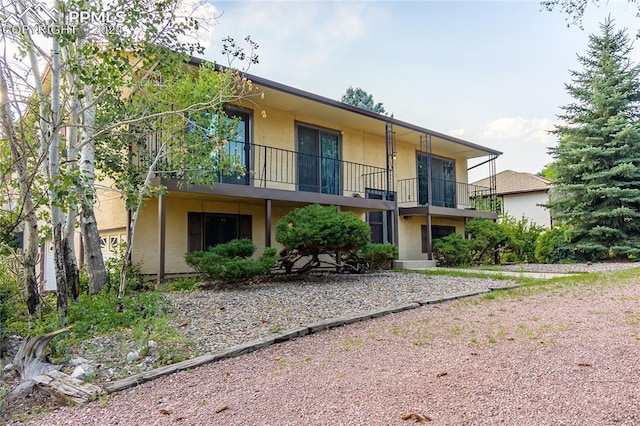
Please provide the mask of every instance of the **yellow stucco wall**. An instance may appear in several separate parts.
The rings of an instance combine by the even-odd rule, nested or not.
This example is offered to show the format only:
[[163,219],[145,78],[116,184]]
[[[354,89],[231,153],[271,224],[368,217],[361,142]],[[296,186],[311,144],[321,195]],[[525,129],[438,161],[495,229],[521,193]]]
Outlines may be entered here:
[[[265,209],[263,205],[226,202],[219,202],[206,200],[182,198],[173,198],[169,195],[166,199],[165,270],[166,274],[186,272],[190,270],[184,260],[184,256],[188,248],[188,212],[201,212],[252,215],[252,238],[257,247],[262,248],[265,240],[264,225]],[[133,262],[141,265],[143,274],[156,274],[159,262],[158,235],[158,199],[151,199],[141,210],[135,233]]]
[[126,228],[127,224],[127,215],[124,203],[119,193],[112,189],[112,181],[106,180],[98,182],[97,201],[94,207],[97,225],[100,231],[109,229]]
[[[265,246],[265,204],[253,204],[182,198],[172,198],[168,196],[166,200],[165,274],[190,272],[191,270],[184,260],[184,255],[188,249],[188,212],[199,212],[250,215],[252,219],[252,239],[257,248],[255,256],[260,256]],[[133,263],[140,265],[142,274],[157,274],[159,261],[158,238],[158,199],[152,199],[141,209],[135,233],[133,256]],[[293,207],[272,205],[272,211],[271,242],[273,247],[283,248],[276,240],[276,225],[279,220],[291,211]],[[357,216],[364,220],[364,214],[358,212]]]
[[[400,216],[398,221],[399,235],[399,259],[412,260],[416,260],[427,259],[427,254],[422,252],[421,226],[426,224],[426,217],[422,216],[413,216],[406,218]],[[456,228],[456,233],[464,235],[464,220],[458,219],[439,217],[432,217],[432,225],[453,226]]]

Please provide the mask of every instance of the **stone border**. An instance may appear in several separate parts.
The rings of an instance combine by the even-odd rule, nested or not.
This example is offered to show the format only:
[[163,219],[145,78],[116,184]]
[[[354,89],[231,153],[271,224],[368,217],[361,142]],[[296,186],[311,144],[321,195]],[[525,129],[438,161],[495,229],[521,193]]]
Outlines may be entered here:
[[[172,373],[193,368],[225,359],[236,357],[245,354],[299,337],[362,321],[417,308],[422,306],[441,303],[457,299],[479,295],[502,289],[500,286],[491,288],[455,293],[450,295],[435,297],[419,301],[414,301],[388,308],[374,310],[362,313],[319,321],[308,325],[287,330],[281,333],[259,338],[218,351],[187,360],[133,375],[105,386],[105,390],[110,394],[121,391]],[[507,287],[514,288],[518,285]]]

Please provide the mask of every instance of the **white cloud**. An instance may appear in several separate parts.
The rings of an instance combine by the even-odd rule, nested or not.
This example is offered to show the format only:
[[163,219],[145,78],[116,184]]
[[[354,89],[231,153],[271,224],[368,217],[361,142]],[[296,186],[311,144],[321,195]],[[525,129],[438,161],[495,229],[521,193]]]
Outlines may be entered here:
[[554,120],[547,118],[502,117],[488,123],[480,135],[481,140],[489,140],[494,141],[509,140],[518,141],[526,143],[538,143],[548,145],[553,142],[555,136],[548,134],[549,131],[554,129]]
[[497,167],[498,171],[509,169],[534,173],[539,172],[544,165],[552,161],[547,151],[549,147],[555,145],[556,136],[547,132],[554,129],[554,119],[544,118],[501,117],[487,123],[479,134],[478,139],[486,145],[499,150],[505,153],[497,159]]
[[463,138],[465,133],[465,129],[453,129],[448,132],[449,135],[460,138]]
[[218,10],[222,12],[219,22],[212,30],[209,39],[215,47],[207,53],[207,57],[224,63],[226,58],[221,57],[219,48],[221,38],[229,35],[239,41],[249,34],[260,46],[257,52],[260,59],[259,69],[252,70],[262,76],[269,77],[286,84],[298,83],[291,81],[283,81],[273,76],[283,74],[282,67],[287,67],[287,75],[298,80],[310,74],[318,76],[323,74],[323,69],[334,69],[341,63],[345,54],[358,55],[358,44],[364,41],[368,35],[376,30],[378,18],[382,16],[375,3],[339,2],[256,2],[220,3]]

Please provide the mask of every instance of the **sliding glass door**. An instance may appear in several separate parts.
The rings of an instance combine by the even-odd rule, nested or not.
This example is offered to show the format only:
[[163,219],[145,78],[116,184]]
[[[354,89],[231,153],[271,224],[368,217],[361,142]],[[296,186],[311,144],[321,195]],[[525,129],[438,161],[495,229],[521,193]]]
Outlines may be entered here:
[[339,134],[331,132],[303,126],[298,126],[297,130],[298,136],[298,183],[300,191],[317,192],[339,195],[340,189]]
[[429,204],[428,196],[429,192],[429,186],[431,186],[431,205],[445,207],[456,208],[455,160],[431,157],[431,181],[429,181],[429,153],[417,151],[417,157],[418,195],[419,205],[425,205]]

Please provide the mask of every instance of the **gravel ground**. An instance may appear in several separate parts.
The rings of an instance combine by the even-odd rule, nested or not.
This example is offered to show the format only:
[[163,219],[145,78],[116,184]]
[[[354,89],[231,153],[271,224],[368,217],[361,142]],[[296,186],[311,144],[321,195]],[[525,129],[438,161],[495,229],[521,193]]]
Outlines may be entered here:
[[[96,403],[77,409],[61,408],[31,423],[50,425],[148,425],[152,424],[227,425],[380,425],[411,424],[422,418],[442,425],[473,424],[638,424],[640,420],[640,371],[636,365],[640,352],[640,285],[632,283],[624,286],[602,286],[586,288],[562,288],[549,292],[519,291],[519,297],[477,297],[446,304],[429,306],[321,333],[274,346],[258,352],[165,377],[110,397],[106,404]],[[320,319],[374,308],[386,290],[388,306],[415,299],[487,286],[494,280],[408,274],[384,274],[362,277],[321,277],[303,287],[295,283],[265,285],[234,292],[209,293],[197,292],[171,295],[180,308],[175,314],[191,317],[185,331],[203,347],[226,346],[271,332]],[[241,337],[221,336],[233,323]]]
[[[323,320],[397,305],[416,300],[424,300],[430,297],[446,295],[470,290],[483,289],[496,284],[496,280],[489,279],[428,275],[412,273],[390,273],[367,275],[330,275],[306,277],[304,281],[279,282],[257,285],[234,290],[169,293],[168,298],[174,303],[176,322],[181,325],[184,333],[196,342],[198,352],[214,351],[253,339]],[[500,280],[505,285],[514,283],[509,280]]]

